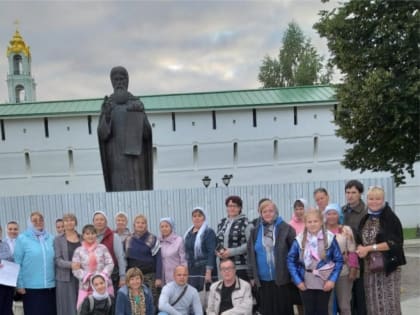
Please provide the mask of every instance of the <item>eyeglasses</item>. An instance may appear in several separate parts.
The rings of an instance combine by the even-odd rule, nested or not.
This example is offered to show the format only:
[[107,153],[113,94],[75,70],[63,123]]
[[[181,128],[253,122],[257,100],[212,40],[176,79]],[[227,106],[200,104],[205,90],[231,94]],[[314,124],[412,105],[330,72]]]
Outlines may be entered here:
[[233,267],[226,267],[224,268],[220,268],[221,272],[229,272],[235,270],[235,268]]

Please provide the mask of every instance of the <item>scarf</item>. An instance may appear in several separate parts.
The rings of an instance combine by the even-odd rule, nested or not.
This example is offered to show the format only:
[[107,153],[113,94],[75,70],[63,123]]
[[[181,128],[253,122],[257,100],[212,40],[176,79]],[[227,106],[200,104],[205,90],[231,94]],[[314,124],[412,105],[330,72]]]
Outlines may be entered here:
[[320,260],[318,248],[318,240],[323,240],[324,238],[324,234],[322,229],[315,235],[314,235],[308,232],[307,234],[306,243],[304,254],[304,260],[305,266],[306,268],[310,268],[310,266],[315,259],[316,262]]
[[261,227],[262,237],[262,244],[264,248],[266,253],[266,257],[268,265],[271,266],[275,267],[274,250],[273,251],[275,244],[275,228],[274,224],[272,224],[262,223],[262,229]]
[[[197,258],[202,256],[202,238],[203,234],[207,228],[208,226],[206,221],[204,221],[197,233],[194,245],[194,257]],[[187,230],[187,231],[184,236],[184,240],[185,240],[189,233],[193,231],[194,225]]]
[[382,213],[384,209],[384,207],[379,210],[377,211],[372,211],[372,210],[368,208],[368,209],[369,218],[375,217],[379,217]]
[[28,229],[32,235],[36,237],[39,241],[43,243],[44,242],[47,235],[47,233],[45,229],[41,230],[36,229],[29,218],[28,223]]
[[[148,231],[143,232],[145,233],[139,233],[137,232],[133,233],[131,237],[133,241],[138,242],[143,242],[146,246],[150,248],[151,255],[154,256],[157,254],[160,248],[160,243],[159,239]],[[128,241],[127,249],[134,247],[132,243]]]
[[272,222],[265,222],[261,215],[260,225],[261,237],[261,241],[265,251],[266,255],[267,264],[275,268],[274,248],[276,241],[276,226],[282,223],[282,219],[277,212]]
[[140,287],[139,290],[139,295],[137,296],[133,295],[131,289],[128,288],[130,305],[131,305],[131,314],[134,315],[146,315],[146,310],[145,295],[142,287]]
[[97,265],[97,259],[95,251],[98,245],[99,244],[95,241],[94,243],[90,244],[84,241],[82,241],[82,244],[83,248],[87,250],[88,254],[88,266],[89,272],[93,272],[96,271]]
[[[199,207],[195,207],[192,212],[193,213],[198,210],[202,213],[204,217],[204,221],[197,233],[194,245],[194,257],[197,258],[202,256],[202,237],[208,226],[207,221],[208,217],[206,213],[203,208]],[[184,235],[184,240],[185,240],[189,233],[193,231],[194,227],[194,225],[192,225],[186,232]]]

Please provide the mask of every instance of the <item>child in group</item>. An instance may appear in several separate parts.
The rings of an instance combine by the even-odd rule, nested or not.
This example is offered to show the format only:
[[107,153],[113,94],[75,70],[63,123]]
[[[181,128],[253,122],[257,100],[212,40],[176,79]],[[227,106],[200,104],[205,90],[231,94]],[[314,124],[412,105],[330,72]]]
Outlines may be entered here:
[[[291,219],[289,223],[294,229],[297,235],[303,231],[305,227],[304,216],[305,212],[307,209],[307,202],[304,198],[300,198],[295,200],[293,204],[293,209],[294,211]],[[299,315],[303,315],[304,313],[301,299],[299,291],[297,287],[293,284],[291,284],[290,296],[292,301],[293,305],[296,305],[297,309]]]
[[82,234],[83,240],[81,246],[76,249],[73,255],[72,262],[78,266],[72,270],[73,274],[79,281],[79,290],[77,302],[77,308],[79,308],[82,302],[85,300],[86,296],[90,295],[93,290],[90,284],[92,276],[98,273],[102,274],[106,280],[108,293],[114,295],[112,284],[110,278],[114,265],[111,254],[109,252],[106,246],[102,244],[98,244],[96,237],[96,231],[93,225],[89,224],[83,227]]
[[338,244],[335,238],[334,234],[325,229],[323,225],[323,217],[322,212],[318,209],[311,209],[306,212],[304,217],[305,225],[304,231],[298,235],[293,243],[288,255],[287,262],[288,268],[293,281],[300,291],[305,312],[306,315],[311,315],[328,314],[328,307],[330,294],[340,274],[343,264],[343,258]]
[[305,210],[307,210],[307,202],[305,199],[301,198],[296,200],[295,201],[293,205],[294,212],[292,216],[292,218],[289,223],[295,230],[296,234],[303,232],[305,226],[304,219]]
[[93,290],[92,295],[87,296],[82,303],[80,308],[79,315],[114,315],[115,304],[114,301],[114,297],[110,296],[107,289],[107,281],[103,275],[99,274],[95,274],[91,279],[91,286]]

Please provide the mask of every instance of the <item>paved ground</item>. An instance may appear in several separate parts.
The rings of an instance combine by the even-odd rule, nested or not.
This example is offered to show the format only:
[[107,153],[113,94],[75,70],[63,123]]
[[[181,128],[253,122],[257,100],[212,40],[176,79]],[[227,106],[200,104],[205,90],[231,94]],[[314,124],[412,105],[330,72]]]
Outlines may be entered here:
[[401,290],[402,312],[403,315],[416,315],[420,314],[420,239],[411,240],[405,241],[405,253],[407,261],[406,265],[402,267],[402,281]]
[[417,244],[409,245],[411,246],[405,248],[405,253],[407,261],[406,265],[402,267],[402,288],[401,297],[402,301],[409,299],[416,296],[420,297],[420,238]]

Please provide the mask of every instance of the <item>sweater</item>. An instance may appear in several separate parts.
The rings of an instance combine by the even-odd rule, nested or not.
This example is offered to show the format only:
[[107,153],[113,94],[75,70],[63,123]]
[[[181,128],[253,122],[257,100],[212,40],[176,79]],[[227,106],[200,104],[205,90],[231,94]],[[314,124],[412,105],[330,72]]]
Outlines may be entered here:
[[[202,315],[203,311],[199,295],[196,289],[190,285],[187,284],[183,286],[178,285],[175,281],[171,281],[162,288],[161,294],[159,298],[159,311],[167,313],[171,315],[189,315],[192,309],[193,315]],[[180,300],[173,306],[171,304],[177,300],[184,290],[185,286],[188,286],[184,294]]]
[[127,268],[136,267],[142,270],[143,274],[156,273],[156,279],[162,279],[162,261],[161,256],[160,245],[159,241],[156,236],[148,232],[147,232],[140,236],[134,234],[130,236],[126,239],[126,246]]
[[216,236],[217,246],[222,246],[230,251],[230,258],[234,261],[237,270],[244,269],[248,269],[246,254],[247,254],[247,241],[249,238],[251,227],[246,216],[244,214],[240,214],[233,218],[223,218],[218,225],[217,230]]

